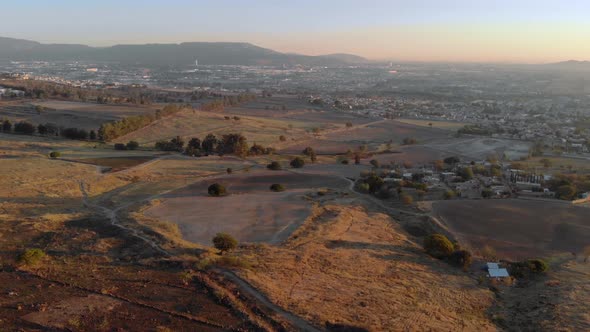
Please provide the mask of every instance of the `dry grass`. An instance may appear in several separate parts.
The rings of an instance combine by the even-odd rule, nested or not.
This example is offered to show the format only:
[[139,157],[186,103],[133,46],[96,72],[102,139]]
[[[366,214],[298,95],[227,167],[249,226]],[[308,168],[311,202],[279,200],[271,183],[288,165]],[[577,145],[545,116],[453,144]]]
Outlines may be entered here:
[[369,214],[359,207],[346,207],[333,205],[318,209],[300,230],[282,247],[260,246],[247,249],[241,254],[253,261],[253,269],[240,272],[243,276],[264,292],[272,301],[321,326],[327,321],[359,326],[374,330],[495,330],[494,326],[484,315],[493,300],[491,292],[477,286],[477,282],[468,277],[464,273],[426,255],[410,241],[388,216],[381,214]]

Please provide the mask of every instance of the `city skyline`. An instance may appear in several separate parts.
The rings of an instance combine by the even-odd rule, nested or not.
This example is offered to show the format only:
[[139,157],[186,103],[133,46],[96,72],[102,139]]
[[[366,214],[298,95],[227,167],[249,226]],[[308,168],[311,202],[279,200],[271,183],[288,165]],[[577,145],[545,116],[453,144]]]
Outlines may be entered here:
[[13,4],[10,11],[0,13],[1,36],[26,39],[47,43],[74,43],[95,46],[108,46],[117,44],[172,43],[197,41],[246,42],[278,51],[313,55],[335,53],[350,53],[376,60],[464,62],[546,63],[573,59],[590,61],[590,24],[584,16],[590,11],[590,4],[583,1],[564,1],[557,4],[550,1],[497,1],[491,4],[480,1],[415,1],[411,3],[399,1],[325,1],[318,3],[306,0],[295,3],[280,3],[264,0],[237,3],[227,0],[217,2],[176,0],[166,2],[158,1],[128,1],[122,4],[111,0],[96,2],[78,3],[70,0],[53,1],[50,7],[40,1]]

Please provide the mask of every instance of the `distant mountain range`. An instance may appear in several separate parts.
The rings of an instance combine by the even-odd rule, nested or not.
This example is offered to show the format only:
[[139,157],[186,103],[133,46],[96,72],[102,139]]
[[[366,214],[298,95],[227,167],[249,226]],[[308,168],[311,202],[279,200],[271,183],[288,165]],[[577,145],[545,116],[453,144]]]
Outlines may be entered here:
[[555,67],[553,68],[572,69],[590,69],[590,61],[589,61],[568,60],[568,61],[547,64],[544,66]]
[[311,65],[328,66],[366,63],[368,60],[355,55],[345,54],[335,54],[319,56],[312,56],[282,53],[247,43],[209,42],[195,42],[176,44],[117,45],[109,47],[92,47],[84,45],[70,44],[44,44],[32,41],[0,37],[0,59],[19,61],[71,61],[76,60],[117,62],[127,64],[154,65],[158,66],[173,65],[187,65],[194,64],[196,59],[202,65],[266,65],[270,66],[293,65]]

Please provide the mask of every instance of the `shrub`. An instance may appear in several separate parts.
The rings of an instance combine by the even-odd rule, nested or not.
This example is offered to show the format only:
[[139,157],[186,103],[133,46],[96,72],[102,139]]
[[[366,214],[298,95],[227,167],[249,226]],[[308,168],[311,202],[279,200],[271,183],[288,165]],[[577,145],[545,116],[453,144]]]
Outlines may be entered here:
[[280,170],[282,169],[281,164],[276,161],[272,161],[271,163],[267,165],[267,168],[271,170]]
[[276,192],[281,192],[285,190],[284,186],[280,184],[273,184],[270,186],[270,190]]
[[414,202],[413,197],[407,194],[402,194],[400,197],[404,205],[410,205]]
[[50,158],[59,158],[61,155],[61,153],[57,151],[53,151],[49,154]]
[[428,236],[424,238],[424,248],[428,254],[434,257],[439,259],[447,257],[453,253],[454,247],[450,240],[445,236],[441,234],[436,234],[436,233]]
[[216,197],[223,196],[227,194],[226,188],[222,185],[218,183],[214,183],[208,187],[208,194],[211,196]]
[[453,198],[456,197],[456,193],[452,190],[448,190],[443,194],[444,198],[444,199],[448,200]]
[[46,255],[44,251],[40,249],[35,248],[33,249],[28,249],[23,253],[19,256],[18,261],[21,264],[28,266],[33,266],[38,264],[42,259],[46,257]]
[[232,174],[233,173],[233,169],[231,168],[227,168],[226,171],[227,174]]
[[114,144],[114,149],[117,150],[127,150],[127,146],[125,144],[121,143],[118,143]]
[[348,165],[349,164],[349,160],[347,159],[343,159],[341,162],[341,164],[346,165]]
[[544,260],[540,259],[532,259],[527,261],[530,271],[534,273],[542,273],[547,271],[549,267],[547,263]]
[[305,165],[305,161],[301,158],[299,157],[295,157],[290,163],[290,165],[294,168],[301,168]]
[[279,138],[280,141],[283,142],[287,140],[287,139],[284,135],[280,135]]
[[230,251],[236,248],[238,243],[236,239],[230,235],[226,233],[217,233],[213,240],[212,240],[215,248],[221,251],[222,254],[226,252]]
[[449,259],[450,263],[454,265],[463,268],[465,271],[471,265],[472,261],[472,256],[470,252],[466,250],[455,250],[449,257]]
[[310,155],[314,152],[313,148],[310,147],[306,147],[302,152],[302,154],[308,156],[312,156]]
[[126,146],[127,149],[131,150],[135,150],[139,147],[139,143],[135,141],[129,141]]

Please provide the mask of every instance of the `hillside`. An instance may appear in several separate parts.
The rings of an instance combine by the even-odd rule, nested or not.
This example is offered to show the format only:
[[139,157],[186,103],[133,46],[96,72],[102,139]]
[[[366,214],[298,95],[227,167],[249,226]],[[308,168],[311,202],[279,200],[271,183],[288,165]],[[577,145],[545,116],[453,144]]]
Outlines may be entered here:
[[157,65],[189,65],[198,60],[201,65],[267,65],[271,66],[290,65],[320,65],[325,66],[367,62],[364,58],[352,55],[338,54],[322,56],[312,56],[281,53],[247,43],[213,42],[196,42],[173,44],[116,45],[111,47],[97,48],[84,45],[66,44],[44,44],[32,41],[0,37],[0,59],[23,61],[37,60],[42,61],[70,60],[105,61],[118,62],[128,64]]

